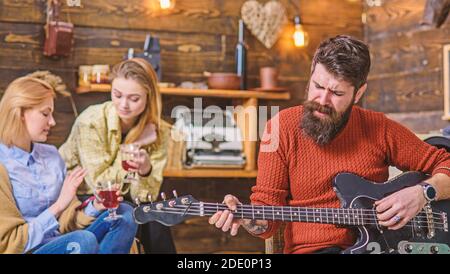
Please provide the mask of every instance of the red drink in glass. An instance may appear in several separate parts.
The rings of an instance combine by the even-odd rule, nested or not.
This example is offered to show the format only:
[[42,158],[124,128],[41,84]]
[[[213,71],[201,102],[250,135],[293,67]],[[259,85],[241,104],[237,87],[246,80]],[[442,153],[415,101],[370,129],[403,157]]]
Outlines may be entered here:
[[119,205],[119,201],[116,199],[118,199],[117,190],[103,190],[99,192],[99,196],[103,199],[103,204],[105,207],[106,208],[117,208]]
[[125,159],[123,162],[122,160],[122,166],[124,170],[128,171],[133,169],[134,168],[130,165],[128,163]]

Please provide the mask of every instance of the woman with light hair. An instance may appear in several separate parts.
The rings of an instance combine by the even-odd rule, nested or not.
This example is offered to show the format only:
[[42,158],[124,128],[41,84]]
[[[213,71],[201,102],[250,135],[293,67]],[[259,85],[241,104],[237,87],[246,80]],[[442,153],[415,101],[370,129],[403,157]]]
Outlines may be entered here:
[[[50,130],[56,124],[53,116],[55,92],[51,86],[44,81],[30,77],[23,77],[15,80],[8,86],[0,102],[0,253],[24,253],[47,254],[76,253],[129,253],[137,227],[132,218],[132,207],[121,203],[117,211],[124,217],[113,223],[103,220],[108,214],[101,202],[96,200],[82,207],[76,195],[77,188],[82,183],[87,171],[79,167],[74,168],[70,174],[66,174],[65,163],[54,146],[45,144]],[[123,199],[119,197],[119,202]]]
[[[167,162],[167,148],[170,135],[170,125],[161,119],[161,100],[156,73],[149,63],[140,58],[132,58],[115,65],[112,71],[112,80],[111,101],[89,107],[79,115],[74,124],[71,133],[59,150],[69,169],[81,166],[87,170],[87,174],[79,190],[78,195],[92,195],[90,185],[94,185],[99,181],[111,179],[128,180],[130,173],[124,169],[122,165],[130,167],[137,175],[133,177],[134,183],[122,185],[122,192],[126,200],[132,203],[137,201],[146,202],[150,199],[156,200],[163,180],[163,170]],[[138,236],[144,247],[146,253],[175,253],[175,249],[169,228],[154,221],[140,226]],[[140,148],[132,159],[122,159],[120,147],[124,144],[133,144]]]

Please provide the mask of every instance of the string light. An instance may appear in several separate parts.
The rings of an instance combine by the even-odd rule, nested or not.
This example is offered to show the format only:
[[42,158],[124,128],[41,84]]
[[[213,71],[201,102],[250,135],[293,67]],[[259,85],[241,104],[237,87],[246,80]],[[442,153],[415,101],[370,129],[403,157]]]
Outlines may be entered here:
[[159,0],[161,9],[169,9],[173,7],[173,1],[175,0]]
[[304,47],[308,44],[309,40],[309,35],[304,30],[302,24],[301,26],[300,15],[299,17],[298,15],[294,17],[295,29],[294,36],[293,34],[294,43],[296,47]]

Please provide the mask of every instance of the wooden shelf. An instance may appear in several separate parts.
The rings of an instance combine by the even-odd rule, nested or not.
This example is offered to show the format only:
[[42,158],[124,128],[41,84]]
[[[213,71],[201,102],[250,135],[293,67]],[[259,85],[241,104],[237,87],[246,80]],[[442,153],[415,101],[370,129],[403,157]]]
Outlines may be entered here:
[[84,93],[95,92],[110,92],[111,90],[111,85],[107,84],[99,84],[97,85],[93,85],[90,87],[77,87],[76,89],[76,93],[80,94]]
[[241,169],[237,170],[238,169],[165,169],[163,175],[165,177],[171,177],[194,178],[251,178],[256,178],[257,174],[256,170],[249,171]]
[[253,98],[262,99],[285,100],[290,100],[290,92],[265,92],[261,91],[239,90],[224,90],[212,89],[202,90],[192,89],[170,88],[160,88],[161,94],[173,95],[188,96],[214,97],[229,98]]
[[[172,88],[161,87],[160,90],[161,94],[167,95],[190,96],[210,97],[231,98],[255,98],[260,99],[283,100],[290,100],[290,93],[286,91],[287,92],[270,92],[247,90],[226,90],[210,89],[204,90],[194,89]],[[111,85],[97,85],[93,88],[83,87],[78,87],[76,91],[79,94],[91,92],[110,92],[111,89]]]

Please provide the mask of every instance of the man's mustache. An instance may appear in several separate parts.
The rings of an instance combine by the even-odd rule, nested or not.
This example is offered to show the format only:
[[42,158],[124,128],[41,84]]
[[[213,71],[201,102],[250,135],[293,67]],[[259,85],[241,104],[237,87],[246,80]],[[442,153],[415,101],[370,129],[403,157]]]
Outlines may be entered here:
[[330,115],[334,113],[335,112],[333,108],[319,104],[319,103],[311,101],[306,101],[308,102],[305,102],[304,106],[310,110],[312,113],[312,111],[316,111]]

